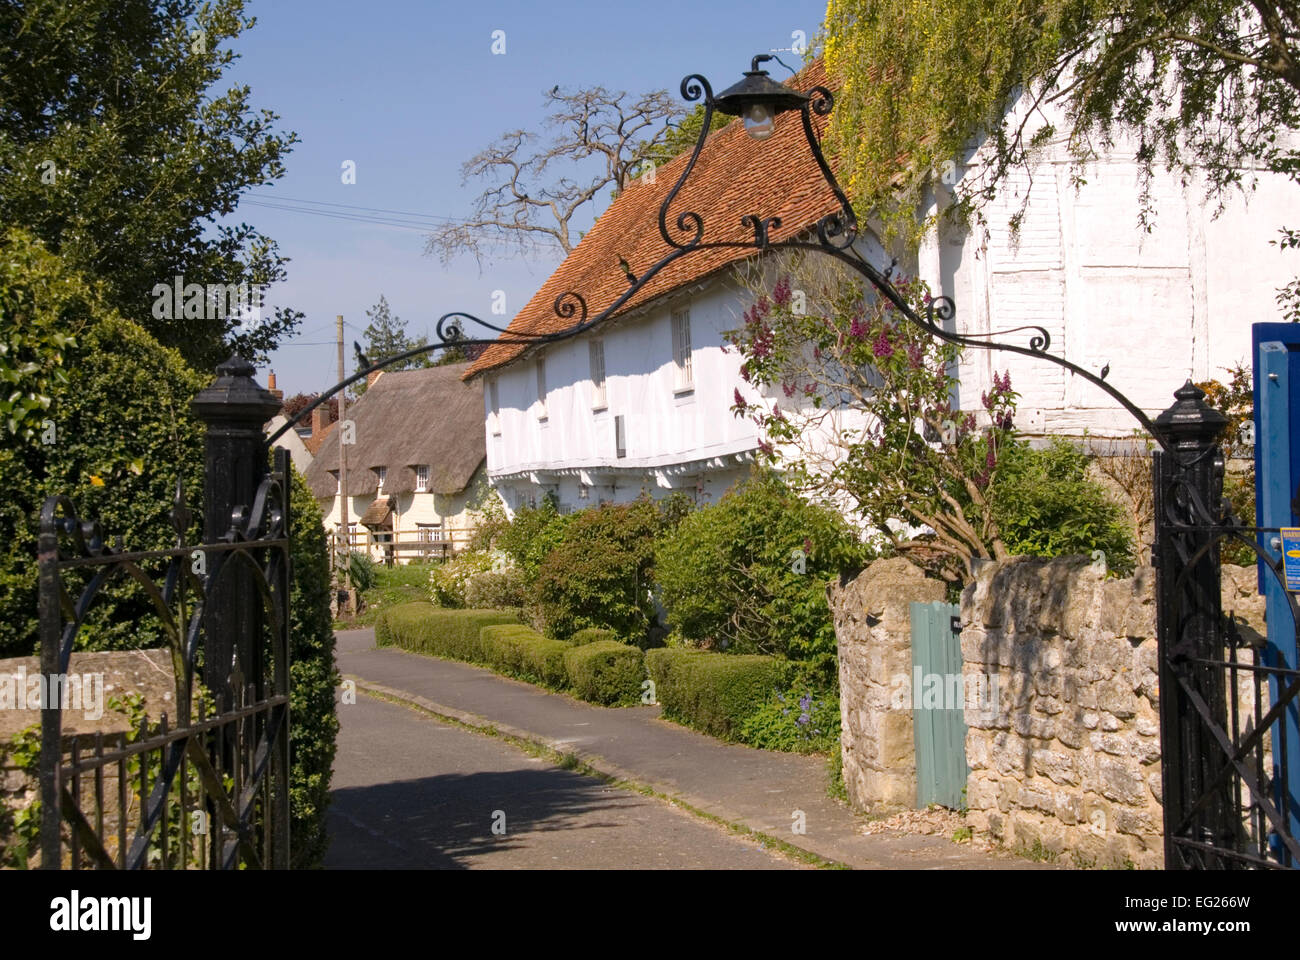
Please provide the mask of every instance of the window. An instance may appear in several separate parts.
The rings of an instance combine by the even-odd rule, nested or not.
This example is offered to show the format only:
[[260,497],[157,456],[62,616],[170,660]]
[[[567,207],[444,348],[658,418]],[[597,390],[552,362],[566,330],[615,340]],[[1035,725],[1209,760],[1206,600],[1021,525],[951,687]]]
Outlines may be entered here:
[[539,419],[547,419],[547,393],[545,363],[544,359],[538,358],[536,366],[537,392],[537,398],[539,405]]
[[418,538],[419,542],[436,542],[442,540],[442,524],[417,523],[416,525]]
[[427,492],[429,480],[429,465],[425,464],[421,464],[415,466],[416,477],[415,492]]
[[590,374],[593,385],[593,395],[592,406],[593,410],[605,409],[607,405],[606,396],[605,369],[603,338],[593,338],[589,343]]
[[336,494],[341,493],[341,475],[339,471],[330,471],[336,482]]
[[499,383],[494,378],[489,385],[490,415],[489,419],[492,436],[497,436],[501,434],[500,417],[499,392]]
[[673,357],[676,369],[676,378],[675,389],[681,391],[693,389],[692,354],[689,315],[689,310],[683,309],[674,311],[671,316]]
[[616,458],[624,458],[626,455],[626,445],[625,422],[624,415],[619,415],[614,418],[615,426]]
[[386,466],[377,466],[372,468],[375,474],[377,481],[377,491],[382,493],[386,478],[387,470]]

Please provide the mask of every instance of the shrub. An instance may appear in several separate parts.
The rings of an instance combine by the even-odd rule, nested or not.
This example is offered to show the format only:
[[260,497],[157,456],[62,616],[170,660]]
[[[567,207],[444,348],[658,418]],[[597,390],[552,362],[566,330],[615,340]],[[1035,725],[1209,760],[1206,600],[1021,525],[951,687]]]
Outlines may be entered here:
[[519,569],[509,568],[501,571],[492,570],[472,575],[465,581],[464,596],[466,606],[477,609],[498,609],[523,607],[526,602],[523,578]]
[[837,692],[797,681],[780,690],[769,691],[767,698],[750,712],[741,722],[738,739],[756,748],[804,753],[828,752],[838,747],[840,732],[840,704]]
[[603,641],[614,641],[618,639],[613,631],[596,627],[590,627],[576,631],[569,639],[570,644],[577,646]]
[[616,505],[608,504],[573,514],[558,545],[548,554],[538,570],[536,594],[549,634],[563,639],[586,627],[608,627],[621,637],[644,638],[654,618],[654,606],[650,591],[650,568],[653,557],[654,539],[663,524],[657,508],[648,497],[630,503]]
[[785,672],[783,664],[775,658],[757,655],[723,654],[677,648],[661,648],[645,652],[646,664],[665,717],[725,740],[739,740],[742,722],[754,710],[754,705],[765,700],[771,690],[780,686]]
[[465,592],[468,580],[475,575],[492,570],[497,561],[492,554],[478,551],[465,551],[440,564],[435,565],[429,575],[432,602],[437,606],[449,608],[464,608],[467,604]]
[[565,650],[564,657],[569,686],[575,695],[590,702],[606,705],[625,705],[638,703],[646,671],[643,651],[636,647],[606,639],[593,641]]
[[829,683],[834,674],[836,646],[833,624],[826,598],[826,584],[843,570],[861,567],[869,554],[837,512],[804,501],[772,473],[761,472],[728,493],[715,505],[705,507],[690,515],[656,543],[655,575],[674,635],[689,644],[734,653],[758,653],[805,661]]
[[376,626],[377,645],[394,645],[409,651],[469,662],[486,662],[480,642],[480,632],[485,627],[504,624],[518,624],[518,617],[514,612],[490,610],[447,610],[425,603],[410,603],[391,608],[381,616]]
[[1101,484],[1086,475],[1090,457],[1081,449],[1065,440],[1057,439],[1044,449],[1034,449],[1021,442],[1004,448],[998,487],[992,501],[992,511],[1008,551],[1014,555],[1050,557],[1103,551],[1108,568],[1126,576],[1134,566],[1133,537],[1121,506],[1109,498]]
[[364,592],[373,588],[376,582],[376,562],[365,553],[354,551],[349,554],[348,563],[348,574],[352,587],[359,591]]
[[554,497],[546,496],[538,508],[524,508],[517,511],[512,521],[500,531],[496,538],[496,546],[522,571],[524,582],[529,588],[533,585],[543,562],[553,549],[558,546],[568,525],[578,514],[559,515]]
[[527,681],[558,689],[563,688],[567,681],[565,653],[571,649],[569,644],[546,637],[529,627],[521,625],[486,626],[481,632],[480,641],[485,663],[502,672]]
[[320,507],[301,474],[292,468],[290,553],[293,573],[289,604],[291,648],[290,668],[291,764],[290,798],[291,818],[291,851],[294,868],[317,867],[327,848],[326,817],[338,728],[335,694],[340,678],[335,663],[335,638],[331,620],[328,547]]

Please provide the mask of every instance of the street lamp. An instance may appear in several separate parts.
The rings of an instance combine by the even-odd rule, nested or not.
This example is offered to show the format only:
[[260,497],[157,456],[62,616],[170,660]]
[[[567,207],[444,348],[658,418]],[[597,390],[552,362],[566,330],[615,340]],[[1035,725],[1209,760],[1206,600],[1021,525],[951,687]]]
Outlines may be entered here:
[[714,107],[723,114],[742,117],[745,132],[752,138],[760,141],[768,139],[774,131],[775,116],[783,112],[800,109],[810,99],[808,95],[772,80],[767,72],[759,68],[760,64],[775,59],[770,54],[760,54],[753,58],[750,71],[745,72],[744,78],[714,99]]

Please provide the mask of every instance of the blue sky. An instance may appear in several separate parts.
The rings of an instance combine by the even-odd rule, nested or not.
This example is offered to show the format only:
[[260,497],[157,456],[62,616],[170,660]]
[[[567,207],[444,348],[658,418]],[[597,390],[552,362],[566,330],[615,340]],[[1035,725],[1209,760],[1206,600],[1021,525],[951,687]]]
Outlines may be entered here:
[[[682,76],[699,71],[719,90],[738,80],[755,53],[791,48],[794,30],[814,38],[824,16],[825,0],[623,3],[527,2],[436,3],[390,0],[357,3],[334,0],[254,0],[247,9],[259,20],[234,46],[241,56],[227,76],[252,88],[252,105],[280,113],[280,128],[297,132],[302,139],[287,160],[287,175],[273,186],[252,191],[245,199],[274,202],[277,197],[448,217],[466,216],[481,186],[461,183],[460,165],[506,130],[541,126],[544,93],[556,84],[569,89],[599,85],[635,95],[661,88],[676,94]],[[319,217],[241,202],[237,218],[259,227],[291,258],[287,280],[270,289],[268,304],[293,306],[307,315],[297,336],[280,347],[269,363],[286,395],[323,389],[336,381],[335,315],[344,315],[351,373],[351,340],[363,341],[366,313],[382,293],[413,336],[424,334],[442,313],[460,309],[491,319],[491,292],[505,290],[508,317],[521,307],[560,261],[558,252],[542,251],[527,259],[513,253],[480,268],[471,256],[447,264],[423,254],[424,234],[410,229]],[[494,30],[505,30],[506,54],[492,54]],[[342,183],[343,162],[355,162],[356,184]],[[785,52],[781,58],[797,69],[803,60]],[[782,80],[789,73],[773,63],[773,75]]]

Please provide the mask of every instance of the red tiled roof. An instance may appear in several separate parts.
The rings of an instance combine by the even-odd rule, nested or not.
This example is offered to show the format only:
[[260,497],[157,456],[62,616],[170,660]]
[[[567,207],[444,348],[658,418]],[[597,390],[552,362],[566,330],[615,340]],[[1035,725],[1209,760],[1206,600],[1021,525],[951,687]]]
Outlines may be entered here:
[[[745,214],[781,218],[782,226],[769,232],[772,243],[794,237],[839,207],[806,144],[799,111],[789,111],[777,117],[775,133],[764,142],[747,137],[738,120],[713,133],[707,140],[693,170],[670,207],[667,225],[672,237],[686,239],[691,233],[676,231],[676,218],[685,211],[699,212],[704,222],[703,242],[753,242],[754,231],[740,223]],[[628,290],[629,283],[618,261],[624,257],[636,277],[672,250],[658,232],[658,208],[677,180],[690,154],[689,150],[657,170],[654,184],[637,181],[621,193],[579,243],[509,324],[510,332],[553,333],[569,328],[576,318],[557,317],[553,307],[557,296],[570,290],[586,299],[589,318],[597,315]],[[671,263],[649,281],[613,315],[617,317],[755,254],[752,247],[693,250]],[[465,374],[466,379],[517,360],[529,345],[496,343],[488,346]],[[827,82],[823,63],[817,59],[788,84],[803,90]],[[814,129],[820,136],[828,119],[813,114]]]

